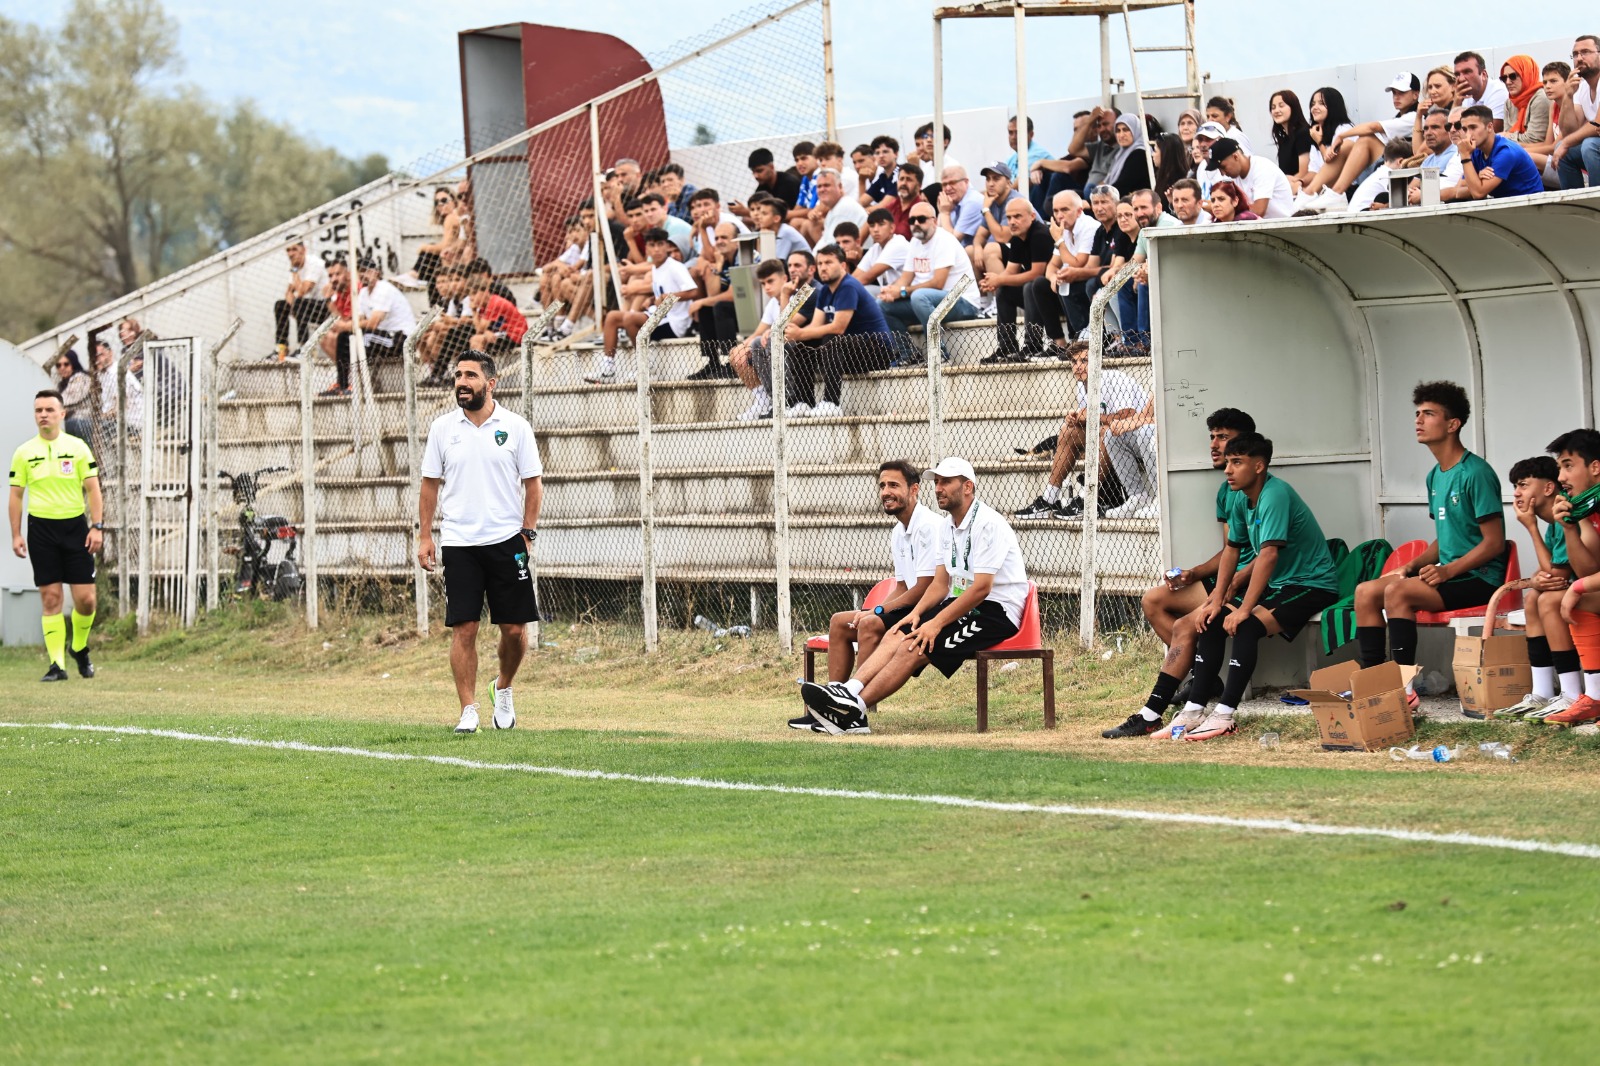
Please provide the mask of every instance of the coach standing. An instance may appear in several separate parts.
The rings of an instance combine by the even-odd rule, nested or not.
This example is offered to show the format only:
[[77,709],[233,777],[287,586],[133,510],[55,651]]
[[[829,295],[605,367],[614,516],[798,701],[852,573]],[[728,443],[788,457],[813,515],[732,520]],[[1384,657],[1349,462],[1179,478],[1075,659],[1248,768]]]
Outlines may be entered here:
[[542,467],[533,430],[528,422],[493,399],[497,371],[492,357],[472,349],[459,357],[454,371],[458,411],[441,415],[431,424],[421,468],[419,563],[430,572],[436,566],[432,530],[436,507],[443,502],[441,546],[446,592],[446,625],[453,629],[450,663],[462,710],[456,733],[476,733],[479,721],[476,693],[478,661],[477,634],[486,599],[491,622],[499,627],[498,674],[491,687],[494,728],[507,729],[516,726],[511,687],[524,654],[526,624],[537,619],[537,607],[531,573],[542,494]]
[[[71,646],[81,677],[94,676],[87,645],[96,610],[95,559],[102,542],[102,500],[97,464],[86,442],[62,431],[65,409],[60,393],[46,389],[35,394],[34,416],[40,432],[15,451],[10,469],[9,518],[15,555],[30,559],[42,606],[42,627],[50,666],[42,682],[66,681],[65,660],[68,630],[63,615],[63,583],[70,585],[73,600]],[[21,528],[25,490],[28,518],[26,539]],[[90,522],[85,522],[85,494]]]

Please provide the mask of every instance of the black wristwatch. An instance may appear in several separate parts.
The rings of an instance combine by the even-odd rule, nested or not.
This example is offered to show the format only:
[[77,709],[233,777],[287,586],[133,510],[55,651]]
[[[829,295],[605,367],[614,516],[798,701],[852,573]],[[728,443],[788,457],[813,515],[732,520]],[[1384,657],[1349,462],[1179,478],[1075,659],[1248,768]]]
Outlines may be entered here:
[[900,291],[900,298],[909,298],[909,289],[903,285]]
[[90,525],[91,530],[103,531],[105,527],[102,522],[95,522]]
[[885,612],[884,608],[881,604],[873,607],[873,612],[875,616],[882,617]]
[[530,541],[536,540],[538,532],[536,528],[523,528],[520,533]]

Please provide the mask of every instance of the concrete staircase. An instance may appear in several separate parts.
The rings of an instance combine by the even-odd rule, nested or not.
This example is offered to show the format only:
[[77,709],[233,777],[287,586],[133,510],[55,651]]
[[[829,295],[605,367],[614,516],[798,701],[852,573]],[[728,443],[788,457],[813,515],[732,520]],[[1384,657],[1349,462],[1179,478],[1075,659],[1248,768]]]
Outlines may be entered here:
[[[772,430],[770,422],[739,422],[750,396],[736,381],[682,381],[701,362],[696,341],[660,345],[651,374],[657,570],[663,581],[772,583],[774,577]],[[541,577],[621,581],[638,578],[640,567],[637,387],[630,353],[619,361],[624,383],[602,386],[581,384],[594,353],[583,350],[541,356],[535,367],[531,412],[546,470],[539,562]],[[925,366],[846,378],[842,418],[792,420],[788,429],[791,556],[797,583],[867,585],[888,572],[888,525],[876,500],[876,466],[887,458],[929,459]],[[413,470],[406,454],[404,397],[397,364],[375,364],[376,426],[359,427],[351,401],[317,399],[313,405],[317,498],[316,558],[324,573],[401,577],[410,575]],[[1044,484],[1049,463],[1015,454],[1056,432],[1074,393],[1069,369],[1059,362],[993,367],[975,365],[993,346],[992,324],[970,327],[953,363],[943,366],[946,452],[969,457],[979,473],[979,497],[1004,513],[1028,503]],[[234,365],[219,412],[220,467],[233,471],[287,465],[292,473],[266,478],[258,508],[302,522],[299,369],[265,363]],[[1160,572],[1156,521],[1101,520],[1100,585],[1109,592],[1136,593]],[[1047,591],[1074,591],[1080,583],[1081,522],[1016,522],[1031,576]],[[448,391],[419,389],[419,438],[433,417],[455,406]],[[519,369],[503,372],[497,397],[514,410],[525,410]],[[1147,379],[1149,363],[1123,360],[1112,363]],[[312,370],[317,391],[332,380],[331,366]],[[932,507],[931,484],[922,495]]]

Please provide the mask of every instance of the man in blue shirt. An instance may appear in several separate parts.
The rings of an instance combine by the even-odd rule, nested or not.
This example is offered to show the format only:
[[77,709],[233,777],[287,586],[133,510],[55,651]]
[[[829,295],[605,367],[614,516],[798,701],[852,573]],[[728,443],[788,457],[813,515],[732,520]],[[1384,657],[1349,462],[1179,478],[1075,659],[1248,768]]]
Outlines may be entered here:
[[[894,351],[888,327],[878,301],[849,272],[844,253],[835,243],[819,248],[815,254],[818,288],[786,328],[785,339],[792,347],[789,393],[809,418],[841,416],[843,374],[887,369]],[[815,403],[813,379],[819,366],[824,380],[823,402]]]
[[[1040,162],[1054,158],[1048,151],[1034,141],[1034,124],[1031,117],[1027,120],[1028,140],[1029,196],[1036,214],[1044,214],[1048,180],[1042,173]],[[1008,122],[1007,129],[1008,144],[1013,150],[1007,163],[1013,175],[1020,175],[1019,164],[1017,124],[1016,118],[1012,117]]]
[[1527,151],[1518,144],[1496,133],[1493,112],[1481,103],[1463,110],[1457,146],[1462,158],[1462,185],[1466,186],[1472,199],[1500,198],[1535,194],[1545,191],[1540,171]]

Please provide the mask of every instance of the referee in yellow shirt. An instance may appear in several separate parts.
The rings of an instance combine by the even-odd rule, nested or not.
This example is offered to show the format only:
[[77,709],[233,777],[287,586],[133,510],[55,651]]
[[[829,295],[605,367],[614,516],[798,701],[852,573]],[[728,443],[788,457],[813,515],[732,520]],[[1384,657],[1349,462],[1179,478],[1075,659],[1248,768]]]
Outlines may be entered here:
[[[103,504],[96,461],[86,442],[62,431],[66,411],[59,391],[47,390],[36,393],[33,411],[39,434],[18,448],[11,463],[9,513],[14,554],[30,559],[43,610],[42,629],[51,667],[41,680],[49,682],[66,680],[67,627],[63,614],[63,584],[70,585],[73,599],[71,650],[82,678],[94,676],[87,645],[96,610],[95,553],[101,549]],[[25,491],[28,516],[27,537],[23,537],[22,520]]]

